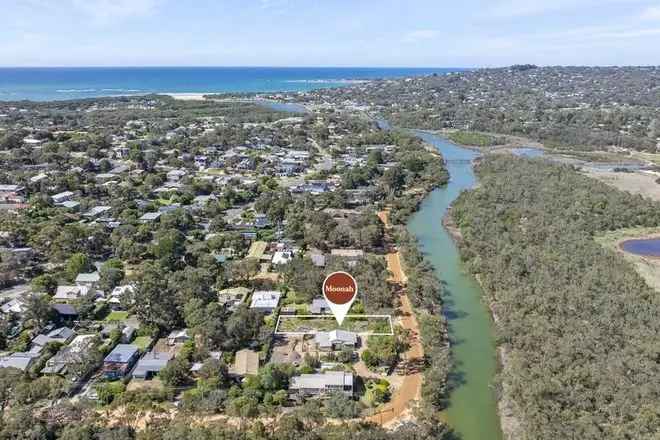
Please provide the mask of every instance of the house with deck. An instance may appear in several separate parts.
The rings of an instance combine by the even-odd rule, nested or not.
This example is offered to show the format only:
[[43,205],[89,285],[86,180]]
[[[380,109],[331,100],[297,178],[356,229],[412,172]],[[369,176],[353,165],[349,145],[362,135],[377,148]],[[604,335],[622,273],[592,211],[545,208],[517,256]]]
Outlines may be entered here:
[[358,337],[356,333],[343,330],[333,330],[329,332],[317,332],[315,335],[315,343],[319,351],[327,351],[340,350],[346,348],[354,349],[358,343]]
[[328,372],[313,374],[302,374],[291,378],[289,389],[290,393],[300,396],[319,396],[334,392],[338,392],[343,393],[349,396],[353,395],[353,390],[354,379],[352,373],[341,371],[326,371]]
[[139,356],[139,350],[137,346],[132,344],[119,344],[104,358],[102,371],[105,378],[111,380],[120,379],[126,376],[137,360]]

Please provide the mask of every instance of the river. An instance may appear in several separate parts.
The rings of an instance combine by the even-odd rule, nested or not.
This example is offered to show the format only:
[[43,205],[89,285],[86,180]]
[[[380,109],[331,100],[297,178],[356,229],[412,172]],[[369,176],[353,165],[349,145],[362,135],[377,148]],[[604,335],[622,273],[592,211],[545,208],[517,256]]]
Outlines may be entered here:
[[455,366],[450,377],[452,388],[445,418],[461,440],[501,440],[502,436],[495,395],[491,385],[497,368],[495,343],[493,335],[493,324],[488,310],[482,302],[482,290],[474,278],[464,271],[456,244],[442,225],[442,219],[450,205],[461,192],[474,186],[476,181],[470,161],[478,155],[475,151],[459,147],[438,136],[423,132],[415,132],[421,139],[437,148],[445,158],[450,176],[450,183],[431,192],[422,203],[419,210],[410,220],[407,226],[409,231],[417,237],[422,250],[444,284],[444,304],[452,345],[452,356]]

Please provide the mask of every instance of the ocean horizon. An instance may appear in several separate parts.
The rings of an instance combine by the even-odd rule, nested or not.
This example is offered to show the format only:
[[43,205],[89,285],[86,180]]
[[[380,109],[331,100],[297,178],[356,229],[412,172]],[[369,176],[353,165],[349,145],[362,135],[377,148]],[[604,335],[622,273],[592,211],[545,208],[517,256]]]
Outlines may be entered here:
[[465,68],[411,68],[337,67],[173,67],[0,67],[0,101],[52,101],[159,93],[292,92],[343,86],[369,80],[441,74],[470,70]]

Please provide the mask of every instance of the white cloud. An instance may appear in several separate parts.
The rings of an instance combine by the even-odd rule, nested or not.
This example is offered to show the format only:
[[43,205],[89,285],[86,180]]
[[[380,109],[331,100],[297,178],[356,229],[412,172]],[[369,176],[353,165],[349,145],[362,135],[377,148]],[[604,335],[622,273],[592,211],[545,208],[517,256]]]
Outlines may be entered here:
[[156,4],[156,0],[72,0],[72,4],[77,10],[94,19],[102,21],[114,19],[121,19],[145,16],[150,14],[155,8]]
[[642,19],[647,20],[660,20],[660,6],[651,6],[642,12],[641,17]]
[[527,16],[535,16],[550,13],[565,12],[596,7],[602,7],[606,5],[642,3],[649,2],[646,0],[501,0],[494,3],[491,8],[486,8],[486,15],[501,18],[513,18]]
[[439,35],[439,31],[428,29],[423,30],[418,30],[412,31],[403,36],[403,42],[412,43],[426,40],[430,40],[434,39]]
[[287,7],[289,3],[289,0],[259,0],[260,6],[263,9],[274,9],[281,10]]
[[498,17],[515,17],[535,15],[555,10],[559,10],[566,6],[570,6],[573,1],[561,0],[550,1],[542,0],[504,0],[494,4],[493,7],[488,9],[488,14]]

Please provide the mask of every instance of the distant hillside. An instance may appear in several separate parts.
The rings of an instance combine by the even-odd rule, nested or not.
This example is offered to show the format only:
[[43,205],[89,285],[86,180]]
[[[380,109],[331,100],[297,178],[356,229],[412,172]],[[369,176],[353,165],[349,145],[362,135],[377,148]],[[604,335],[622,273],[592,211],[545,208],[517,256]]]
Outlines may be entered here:
[[338,102],[349,100],[359,104],[368,104],[396,124],[417,128],[432,129],[454,128],[526,136],[555,147],[589,150],[599,150],[614,146],[640,150],[655,151],[660,141],[660,67],[538,67],[531,65],[518,65],[507,68],[483,69],[458,73],[396,80],[381,80],[348,88],[321,90],[307,94],[311,99]]

